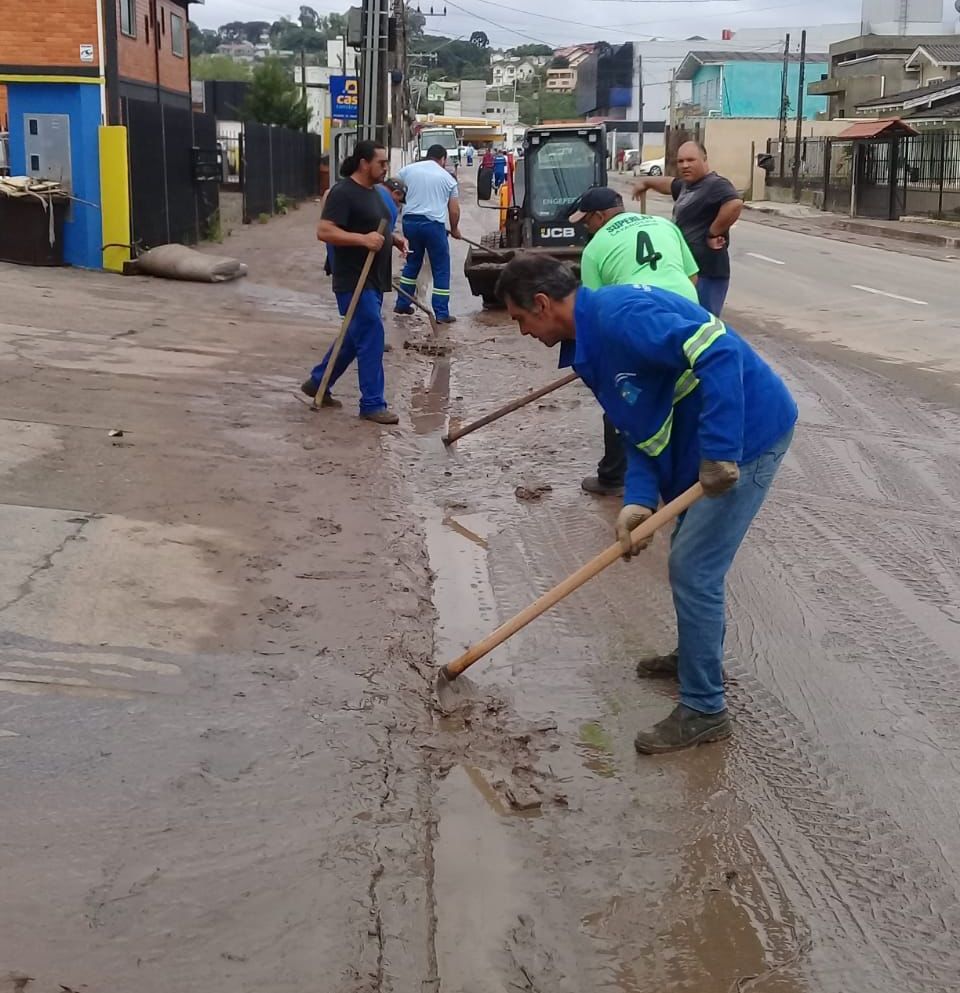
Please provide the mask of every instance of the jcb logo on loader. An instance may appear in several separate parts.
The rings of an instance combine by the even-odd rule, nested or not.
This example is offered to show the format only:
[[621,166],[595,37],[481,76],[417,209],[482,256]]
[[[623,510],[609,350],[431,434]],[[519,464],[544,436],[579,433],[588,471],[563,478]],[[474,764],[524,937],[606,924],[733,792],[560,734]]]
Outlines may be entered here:
[[570,238],[575,238],[575,229],[572,227],[541,227],[540,232],[541,238],[549,239]]

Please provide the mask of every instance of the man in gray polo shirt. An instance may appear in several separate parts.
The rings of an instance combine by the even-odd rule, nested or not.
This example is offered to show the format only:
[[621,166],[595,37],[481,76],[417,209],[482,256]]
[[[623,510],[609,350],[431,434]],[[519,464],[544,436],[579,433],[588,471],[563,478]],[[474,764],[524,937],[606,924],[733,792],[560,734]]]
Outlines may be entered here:
[[651,190],[671,196],[675,202],[673,217],[684,236],[699,267],[697,290],[700,305],[713,314],[719,317],[725,301],[730,281],[729,231],[742,212],[743,201],[731,182],[710,169],[705,148],[697,142],[689,141],[680,146],[677,155],[678,177],[646,177],[637,182],[633,197],[638,200],[644,191]]

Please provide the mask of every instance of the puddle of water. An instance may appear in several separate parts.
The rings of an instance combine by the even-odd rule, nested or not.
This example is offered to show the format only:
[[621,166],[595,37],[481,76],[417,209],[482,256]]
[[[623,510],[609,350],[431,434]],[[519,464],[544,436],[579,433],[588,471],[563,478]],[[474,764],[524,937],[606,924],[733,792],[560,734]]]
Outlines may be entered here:
[[[424,522],[430,563],[435,575],[433,597],[438,616],[435,638],[438,665],[450,661],[497,626],[498,621],[495,601],[489,579],[486,556],[490,527],[485,515],[440,513],[434,509]],[[485,671],[489,683],[489,666],[484,665],[492,656],[475,665],[470,671],[470,679],[483,683]],[[505,644],[494,653],[501,661],[509,649]]]
[[450,392],[450,380],[451,368],[449,356],[436,358],[432,363],[430,372],[425,382],[413,390],[411,400],[411,415],[414,429],[417,434],[431,434],[444,428],[446,421]]
[[529,912],[528,897],[517,887],[523,876],[508,833],[487,790],[478,788],[484,777],[459,765],[450,771],[438,793],[439,820],[435,845],[435,891],[438,919],[436,941],[441,990],[447,993],[503,993],[502,958],[508,929],[514,925],[519,914]]

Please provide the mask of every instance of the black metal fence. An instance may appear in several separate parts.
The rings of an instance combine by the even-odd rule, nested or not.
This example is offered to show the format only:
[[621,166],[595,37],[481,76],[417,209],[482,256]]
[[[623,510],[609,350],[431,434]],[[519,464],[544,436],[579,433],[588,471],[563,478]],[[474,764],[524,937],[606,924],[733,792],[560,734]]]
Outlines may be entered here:
[[[836,138],[804,138],[800,144],[800,190],[815,191],[815,201],[826,210],[849,212],[852,205],[855,212],[867,216],[885,216],[889,213],[960,219],[960,131],[928,131],[916,135],[855,141]],[[790,139],[782,144],[773,138],[767,142],[767,152],[772,158],[772,167],[767,177],[767,187],[786,189],[792,186],[796,142]]]
[[249,123],[244,126],[242,138],[243,220],[248,224],[263,215],[271,215],[281,209],[284,200],[298,200],[317,195],[321,149],[320,136],[280,127]]
[[194,244],[206,236],[219,208],[219,197],[216,169],[217,158],[216,123],[212,115],[196,114],[190,110],[131,99],[123,99],[123,118],[128,130],[132,240],[135,250],[142,250],[168,243]]

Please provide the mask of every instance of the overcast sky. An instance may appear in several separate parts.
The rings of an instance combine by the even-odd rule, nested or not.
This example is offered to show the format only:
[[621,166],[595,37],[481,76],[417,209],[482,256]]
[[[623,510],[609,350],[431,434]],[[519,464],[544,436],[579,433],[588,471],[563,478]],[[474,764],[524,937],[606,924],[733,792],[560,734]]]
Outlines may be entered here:
[[[477,30],[485,31],[494,47],[507,47],[536,41],[556,46],[573,42],[603,39],[613,42],[654,35],[669,38],[684,38],[694,34],[716,39],[723,28],[774,26],[806,26],[859,21],[861,0],[695,0],[502,0],[415,0],[412,6],[439,11],[446,5],[448,16],[428,17],[427,32],[459,38]],[[283,0],[206,0],[205,6],[192,6],[192,18],[202,26],[213,28],[232,20],[275,20],[284,15],[296,19],[300,4]],[[350,1],[316,0],[310,5],[320,13],[344,12]],[[953,0],[944,0],[944,7],[952,12]]]

